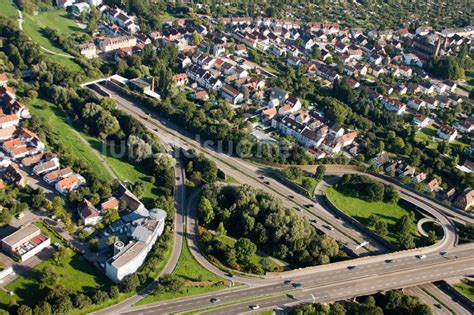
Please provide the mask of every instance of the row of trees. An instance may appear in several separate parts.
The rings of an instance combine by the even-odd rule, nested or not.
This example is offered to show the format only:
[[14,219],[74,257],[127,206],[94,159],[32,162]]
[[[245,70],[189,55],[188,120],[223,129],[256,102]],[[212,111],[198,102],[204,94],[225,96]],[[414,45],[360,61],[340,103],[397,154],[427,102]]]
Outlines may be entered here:
[[326,235],[319,235],[306,219],[299,217],[293,210],[284,208],[279,200],[273,196],[245,185],[237,187],[229,186],[209,185],[203,192],[198,208],[198,215],[200,224],[209,229],[215,229],[222,225],[229,234],[237,239],[244,238],[248,239],[271,255],[288,261],[297,265],[305,266],[329,263],[332,258],[339,256],[339,247],[335,240]]
[[385,314],[390,315],[401,314],[412,315],[431,315],[433,312],[428,305],[421,302],[418,297],[407,295],[403,291],[393,290],[383,295],[368,296],[360,299],[360,301],[348,301],[338,302],[331,304],[307,304],[293,308],[290,312],[291,315],[350,315],[362,314],[381,315]]

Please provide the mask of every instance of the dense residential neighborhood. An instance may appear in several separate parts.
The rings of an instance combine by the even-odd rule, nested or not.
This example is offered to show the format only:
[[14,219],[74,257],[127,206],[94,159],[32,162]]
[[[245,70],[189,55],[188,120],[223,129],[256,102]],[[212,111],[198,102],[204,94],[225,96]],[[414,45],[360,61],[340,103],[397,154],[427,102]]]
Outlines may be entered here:
[[218,3],[115,0],[13,0],[0,3],[0,314],[172,314],[176,313],[349,314],[473,314],[474,149],[473,132],[474,32],[471,2],[306,2],[290,3],[286,0]]

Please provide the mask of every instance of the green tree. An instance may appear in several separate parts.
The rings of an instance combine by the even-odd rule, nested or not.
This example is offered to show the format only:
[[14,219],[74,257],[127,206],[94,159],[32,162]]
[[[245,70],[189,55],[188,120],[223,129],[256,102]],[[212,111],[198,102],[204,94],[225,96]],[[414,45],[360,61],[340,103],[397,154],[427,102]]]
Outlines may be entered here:
[[201,198],[198,204],[197,208],[199,220],[201,221],[204,226],[208,226],[211,224],[214,219],[215,215],[212,204],[211,203],[206,197],[201,197]]
[[326,166],[324,165],[319,165],[316,170],[314,177],[314,178],[318,180],[322,180],[325,175],[326,171]]
[[221,236],[225,236],[227,234],[227,230],[225,229],[224,224],[223,222],[220,222],[216,230],[217,235]]
[[246,238],[241,238],[236,241],[234,247],[236,254],[236,256],[238,261],[245,264],[250,262],[251,257],[256,253],[257,248],[256,246],[250,239]]

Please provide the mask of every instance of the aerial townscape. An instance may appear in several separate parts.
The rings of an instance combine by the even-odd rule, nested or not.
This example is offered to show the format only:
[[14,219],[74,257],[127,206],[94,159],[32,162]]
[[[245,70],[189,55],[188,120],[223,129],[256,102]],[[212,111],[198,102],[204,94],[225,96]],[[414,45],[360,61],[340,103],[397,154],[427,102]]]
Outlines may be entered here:
[[53,0],[0,0],[0,314],[37,315],[62,314],[262,314],[415,315],[474,314],[474,1],[337,1]]

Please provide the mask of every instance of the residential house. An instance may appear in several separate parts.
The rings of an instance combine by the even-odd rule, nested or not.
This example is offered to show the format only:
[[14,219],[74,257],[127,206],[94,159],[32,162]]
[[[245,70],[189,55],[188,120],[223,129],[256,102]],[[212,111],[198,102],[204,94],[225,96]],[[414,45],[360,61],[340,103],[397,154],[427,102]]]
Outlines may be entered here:
[[107,11],[106,15],[115,23],[116,23],[126,30],[130,33],[132,34],[136,33],[140,31],[140,27],[136,24],[134,16],[130,16],[123,10],[116,8]]
[[105,53],[114,51],[123,48],[131,48],[137,45],[137,40],[134,36],[128,35],[125,35],[121,36],[107,37],[99,41],[99,46],[101,50]]
[[278,87],[273,87],[270,92],[270,94],[268,104],[269,107],[277,107],[283,104],[289,96],[289,94],[285,91]]
[[456,199],[453,204],[454,206],[458,208],[466,211],[473,206],[474,206],[474,190],[470,189],[469,191],[464,192],[459,196]]
[[439,184],[436,178],[433,178],[432,180],[428,182],[425,186],[425,192],[429,193],[433,192],[437,192],[440,189]]
[[428,126],[430,121],[429,118],[419,113],[416,113],[413,117],[412,123],[419,129],[424,128]]
[[16,115],[14,114],[10,114],[12,115],[5,115],[1,116],[0,114],[0,128],[2,129],[7,128],[13,126],[18,126],[20,121],[19,117]]
[[271,108],[267,108],[263,110],[262,110],[261,114],[264,121],[267,121],[272,119],[276,116],[277,112],[277,108],[275,107],[269,107]]
[[8,80],[8,76],[7,73],[3,72],[4,73],[0,73],[0,87],[7,87]]
[[425,102],[422,100],[418,98],[413,98],[409,100],[407,104],[408,106],[409,107],[417,111],[418,111],[422,108],[426,106]]
[[406,110],[406,105],[397,99],[384,97],[382,98],[382,102],[383,104],[385,109],[389,111],[394,112],[398,115],[399,115],[403,114]]
[[172,76],[172,80],[175,85],[178,86],[182,86],[188,84],[188,78],[186,74],[187,73],[179,73],[177,74]]
[[91,59],[97,57],[97,50],[96,45],[92,42],[86,42],[88,43],[83,43],[79,45],[80,54],[87,58],[87,59]]
[[7,167],[7,168],[4,173],[3,176],[4,181],[8,184],[12,184],[24,187],[27,183],[27,174],[19,168],[16,164],[12,163]]
[[243,94],[238,90],[226,83],[225,82],[220,90],[220,92],[221,96],[228,101],[233,104],[238,104],[242,102],[243,100]]
[[104,212],[108,210],[115,209],[119,209],[119,201],[118,199],[114,197],[111,197],[101,203],[101,211]]
[[58,169],[60,165],[59,160],[57,157],[54,158],[48,161],[38,164],[37,165],[33,167],[33,173],[37,175],[41,175]]
[[93,226],[102,221],[103,217],[100,213],[89,200],[85,199],[80,203],[78,207],[78,213],[83,222],[84,226]]
[[43,179],[46,183],[51,184],[68,177],[74,174],[71,168],[69,167],[61,169],[58,169],[60,170],[50,172],[43,176]]
[[413,177],[412,176],[411,182],[412,184],[416,184],[424,182],[426,180],[427,176],[425,173],[422,172],[417,175]]
[[67,195],[68,193],[77,189],[82,185],[85,183],[85,179],[80,175],[76,174],[61,180],[56,183],[55,188],[57,191],[63,195]]
[[455,128],[445,125],[443,125],[438,129],[437,134],[441,139],[446,140],[449,142],[451,142],[455,140],[457,135],[457,131]]

